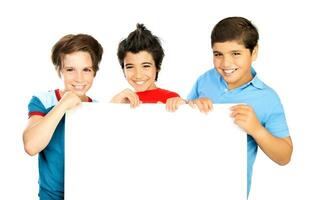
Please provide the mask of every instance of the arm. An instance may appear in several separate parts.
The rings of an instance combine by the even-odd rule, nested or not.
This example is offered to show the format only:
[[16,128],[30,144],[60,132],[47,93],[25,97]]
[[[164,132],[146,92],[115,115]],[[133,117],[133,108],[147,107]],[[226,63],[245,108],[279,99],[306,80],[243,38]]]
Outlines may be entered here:
[[267,129],[262,126],[257,118],[255,113],[253,109],[249,106],[245,105],[236,105],[231,108],[232,112],[231,116],[234,118],[236,124],[246,131],[250,135],[252,136],[259,146],[268,157],[275,162],[280,165],[284,165],[290,162],[293,149],[293,145],[290,137],[283,138],[279,138],[272,135]]
[[26,128],[23,133],[23,137],[24,147],[25,150],[29,155],[34,156],[45,148],[49,143],[58,124],[64,115],[67,110],[78,105],[81,101],[79,97],[75,94],[71,92],[66,92],[62,98],[56,106],[46,115],[44,117],[35,115],[29,118],[28,124]]
[[126,89],[117,94],[112,98],[111,103],[130,103],[131,107],[134,108],[138,106],[141,103],[137,94],[131,90],[130,89]]

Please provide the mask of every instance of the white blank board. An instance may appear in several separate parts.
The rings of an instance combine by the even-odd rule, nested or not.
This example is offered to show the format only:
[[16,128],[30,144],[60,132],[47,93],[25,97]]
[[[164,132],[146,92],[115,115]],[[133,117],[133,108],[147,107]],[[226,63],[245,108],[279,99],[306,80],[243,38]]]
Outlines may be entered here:
[[181,106],[175,113],[167,112],[164,104],[144,104],[134,109],[125,104],[84,103],[66,114],[65,146],[65,200],[88,199],[121,200],[129,199],[140,200],[196,200],[215,199],[224,200],[229,199],[246,200],[246,194],[247,142],[245,133],[235,125],[231,117],[228,104],[214,105],[213,111],[207,114],[201,113],[196,109],[192,109],[187,105]]

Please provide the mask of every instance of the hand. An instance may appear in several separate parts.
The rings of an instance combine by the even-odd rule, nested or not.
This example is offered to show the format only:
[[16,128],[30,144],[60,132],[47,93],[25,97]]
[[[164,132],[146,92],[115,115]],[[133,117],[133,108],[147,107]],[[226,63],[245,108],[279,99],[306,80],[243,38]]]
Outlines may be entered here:
[[74,92],[68,91],[67,92],[66,91],[59,102],[59,104],[64,106],[65,110],[68,110],[78,105],[82,102],[80,97],[76,94]]
[[234,118],[234,122],[241,128],[245,130],[248,134],[252,136],[262,129],[263,129],[263,127],[260,123],[257,117],[253,108],[247,105],[238,105],[231,107],[231,112],[232,110],[231,117]]
[[187,103],[193,108],[199,107],[197,108],[202,112],[207,113],[213,109],[213,104],[211,100],[207,98],[200,98],[198,99],[191,100]]
[[175,112],[178,108],[181,105],[186,103],[186,101],[180,97],[173,97],[168,99],[167,98],[166,105],[166,110],[171,112]]
[[113,97],[111,101],[113,103],[130,103],[130,106],[133,108],[137,107],[141,102],[139,99],[138,95],[133,91],[129,89],[125,89]]

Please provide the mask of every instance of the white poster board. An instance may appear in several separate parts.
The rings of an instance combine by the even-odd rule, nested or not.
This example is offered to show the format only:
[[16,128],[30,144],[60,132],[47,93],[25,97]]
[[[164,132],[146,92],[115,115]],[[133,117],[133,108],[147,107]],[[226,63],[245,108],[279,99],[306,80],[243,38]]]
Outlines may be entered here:
[[214,110],[206,115],[186,105],[182,106],[174,113],[166,112],[164,104],[144,104],[135,109],[131,109],[128,105],[120,104],[83,103],[82,105],[66,114],[65,147],[65,200],[87,199],[122,200],[126,199],[143,200],[171,200],[192,199],[196,200],[215,199],[224,200],[229,199],[246,200],[247,141],[245,133],[234,124],[230,114],[229,105],[214,105]]

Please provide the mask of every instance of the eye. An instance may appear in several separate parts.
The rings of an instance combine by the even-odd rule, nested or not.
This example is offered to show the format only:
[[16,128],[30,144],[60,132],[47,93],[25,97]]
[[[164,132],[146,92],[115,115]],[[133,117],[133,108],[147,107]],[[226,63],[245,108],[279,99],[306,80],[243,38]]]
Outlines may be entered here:
[[124,69],[132,69],[134,67],[130,65],[128,65],[124,67],[126,68]]
[[67,72],[73,72],[74,70],[75,69],[71,67],[67,67],[63,69]]
[[234,56],[238,56],[242,54],[239,52],[233,52],[232,55]]
[[148,65],[143,65],[144,68],[150,68],[152,66],[150,65],[146,64]]
[[217,57],[222,56],[222,53],[215,52],[213,53],[214,57]]
[[84,68],[83,71],[86,72],[92,72],[94,70],[91,68]]

